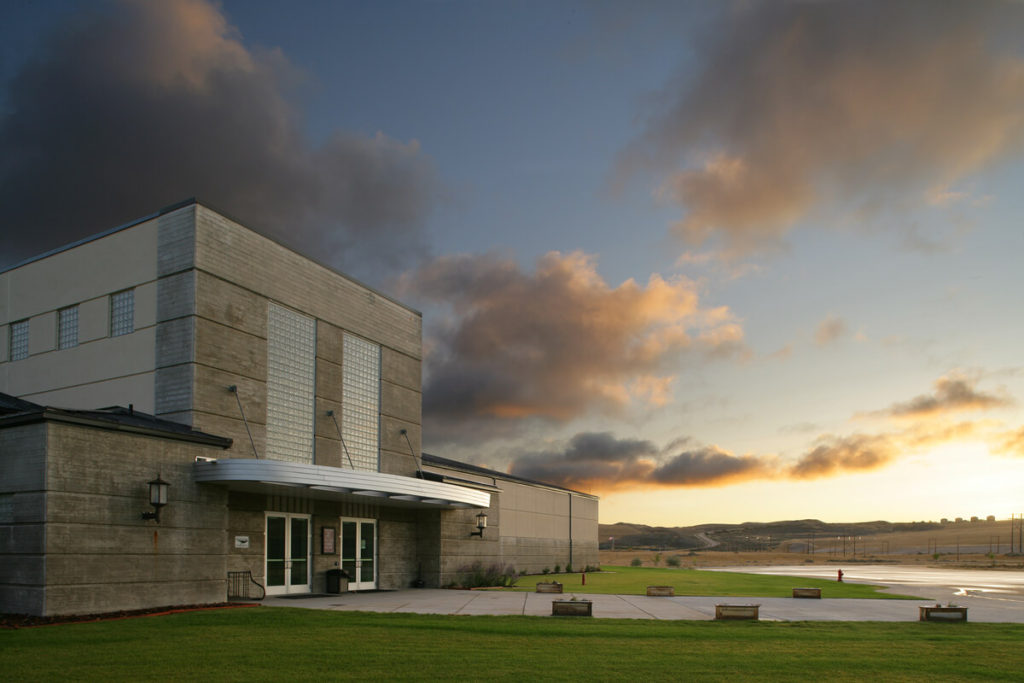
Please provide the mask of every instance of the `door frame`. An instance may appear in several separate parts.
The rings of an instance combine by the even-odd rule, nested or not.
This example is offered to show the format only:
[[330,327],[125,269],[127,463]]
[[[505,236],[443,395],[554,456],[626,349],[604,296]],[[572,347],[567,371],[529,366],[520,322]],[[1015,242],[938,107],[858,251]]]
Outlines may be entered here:
[[352,517],[339,517],[339,537],[338,541],[339,557],[339,566],[344,567],[345,560],[344,553],[344,545],[345,541],[344,526],[346,522],[355,523],[356,533],[357,553],[361,550],[362,532],[362,525],[366,523],[373,524],[373,555],[371,559],[373,571],[373,578],[369,581],[359,581],[359,575],[362,564],[362,558],[357,556],[355,560],[356,567],[355,576],[349,576],[348,590],[352,591],[369,590],[375,590],[377,586],[378,568],[378,544],[379,532],[377,519]]
[[[281,595],[310,593],[312,588],[312,515],[301,513],[290,513],[271,511],[265,511],[264,532],[264,568],[265,590],[267,595]],[[285,518],[285,555],[290,555],[292,529],[291,524],[292,519],[304,519],[306,523],[306,583],[293,585],[290,583],[292,558],[284,558],[285,563],[284,584],[280,586],[271,586],[269,580],[269,569],[268,560],[269,540],[268,525],[270,517]]]

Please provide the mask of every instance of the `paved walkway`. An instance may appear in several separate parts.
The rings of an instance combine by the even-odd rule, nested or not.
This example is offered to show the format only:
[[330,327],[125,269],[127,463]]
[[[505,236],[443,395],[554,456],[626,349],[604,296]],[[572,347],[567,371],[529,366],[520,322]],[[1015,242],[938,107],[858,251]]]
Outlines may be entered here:
[[[973,622],[1001,622],[1024,623],[1024,602],[1018,599],[983,596],[954,596],[951,592],[942,595],[933,587],[922,594],[930,596],[928,600],[818,599],[719,597],[652,597],[628,595],[587,595],[593,602],[593,617],[674,620],[710,620],[714,618],[716,604],[760,604],[760,620],[791,621],[800,620],[823,621],[917,621],[918,606],[952,602],[969,608],[969,620]],[[442,589],[409,589],[405,590],[364,593],[351,593],[296,599],[273,597],[263,601],[267,605],[330,610],[465,615],[519,615],[550,616],[553,595],[523,592],[446,590]],[[905,594],[920,594],[908,590],[908,586],[894,586],[891,590]]]

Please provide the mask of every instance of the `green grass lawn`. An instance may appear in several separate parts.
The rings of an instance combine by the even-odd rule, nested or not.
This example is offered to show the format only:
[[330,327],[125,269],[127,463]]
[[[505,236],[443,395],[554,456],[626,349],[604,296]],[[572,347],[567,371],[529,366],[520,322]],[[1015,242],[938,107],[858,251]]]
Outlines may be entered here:
[[684,569],[638,567],[605,567],[602,573],[587,573],[585,587],[579,573],[567,574],[532,575],[520,577],[513,590],[534,591],[538,582],[557,581],[563,584],[565,592],[574,593],[644,595],[648,585],[672,585],[677,595],[776,597],[791,597],[793,587],[821,587],[823,598],[873,598],[922,599],[914,596],[902,596],[878,592],[879,587],[863,584],[840,583],[830,580]]
[[14,681],[91,680],[204,680],[227,681],[363,679],[368,680],[649,680],[654,679],[751,680],[1019,680],[1024,669],[1024,625],[994,624],[767,622],[674,621],[380,614],[258,607],[0,631],[0,679]]

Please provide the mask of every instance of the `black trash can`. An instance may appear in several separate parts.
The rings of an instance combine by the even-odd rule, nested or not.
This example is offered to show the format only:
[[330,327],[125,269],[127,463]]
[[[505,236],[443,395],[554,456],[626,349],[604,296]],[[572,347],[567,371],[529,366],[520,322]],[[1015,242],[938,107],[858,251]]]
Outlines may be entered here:
[[341,592],[341,582],[344,572],[340,569],[331,569],[326,571],[326,592],[336,594]]

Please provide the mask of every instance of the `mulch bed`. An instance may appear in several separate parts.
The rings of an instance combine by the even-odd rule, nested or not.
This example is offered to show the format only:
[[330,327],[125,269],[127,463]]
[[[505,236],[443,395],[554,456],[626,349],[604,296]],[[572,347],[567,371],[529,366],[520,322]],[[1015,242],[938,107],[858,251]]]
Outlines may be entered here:
[[246,607],[260,606],[255,603],[242,603],[234,602],[197,605],[188,605],[132,610],[94,614],[55,616],[37,616],[13,614],[0,614],[0,629],[17,629],[60,624],[83,623],[124,619],[140,617],[157,616],[187,612]]

